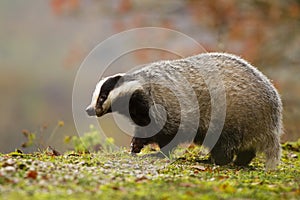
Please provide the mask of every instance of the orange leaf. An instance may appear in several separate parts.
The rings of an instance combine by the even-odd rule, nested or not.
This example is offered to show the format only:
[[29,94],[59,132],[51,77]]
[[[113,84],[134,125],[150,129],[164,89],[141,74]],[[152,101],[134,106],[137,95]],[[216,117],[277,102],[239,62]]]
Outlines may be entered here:
[[32,171],[28,171],[26,178],[27,176],[27,178],[36,179],[38,174],[38,172],[36,171],[30,170]]

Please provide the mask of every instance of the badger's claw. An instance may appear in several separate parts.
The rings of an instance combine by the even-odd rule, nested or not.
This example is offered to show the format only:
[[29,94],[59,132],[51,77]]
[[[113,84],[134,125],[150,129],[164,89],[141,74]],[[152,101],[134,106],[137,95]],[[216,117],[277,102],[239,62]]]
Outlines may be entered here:
[[131,143],[131,152],[130,150],[131,154],[135,154],[140,153],[141,149],[145,146],[144,145],[134,144],[136,143]]
[[133,154],[140,153],[143,148],[147,143],[147,140],[143,138],[135,138],[135,136],[132,140],[130,147],[131,145],[131,154]]

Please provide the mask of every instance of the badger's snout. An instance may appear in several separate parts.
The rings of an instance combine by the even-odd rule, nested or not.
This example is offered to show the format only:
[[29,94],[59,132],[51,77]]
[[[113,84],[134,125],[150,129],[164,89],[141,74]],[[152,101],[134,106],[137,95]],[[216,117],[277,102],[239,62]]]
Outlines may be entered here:
[[87,114],[90,116],[95,116],[96,114],[95,108],[92,106],[88,106],[86,109]]

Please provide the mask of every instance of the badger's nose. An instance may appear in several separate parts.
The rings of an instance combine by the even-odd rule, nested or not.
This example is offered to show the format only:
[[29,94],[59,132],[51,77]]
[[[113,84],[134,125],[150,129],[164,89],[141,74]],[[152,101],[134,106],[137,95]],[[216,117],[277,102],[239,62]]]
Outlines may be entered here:
[[92,106],[88,106],[86,109],[87,114],[90,116],[95,116],[96,115],[95,108]]

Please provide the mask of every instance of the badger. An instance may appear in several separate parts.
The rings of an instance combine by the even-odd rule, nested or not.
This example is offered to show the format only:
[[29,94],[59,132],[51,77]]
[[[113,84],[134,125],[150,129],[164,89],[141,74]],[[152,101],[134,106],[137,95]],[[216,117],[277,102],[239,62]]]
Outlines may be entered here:
[[281,156],[280,136],[283,132],[282,123],[282,104],[279,94],[268,78],[242,58],[231,54],[230,53],[204,53],[181,59],[160,61],[148,64],[138,69],[122,74],[117,74],[101,79],[96,86],[93,94],[91,103],[86,109],[87,115],[100,117],[108,113],[117,112],[131,120],[136,126],[131,145],[131,154],[139,153],[145,145],[155,143],[167,154],[180,143],[191,142],[208,147],[210,151],[210,161],[218,165],[225,165],[232,162],[239,166],[247,166],[258,153],[264,153],[266,161],[265,165],[266,169],[273,169],[279,164]]

